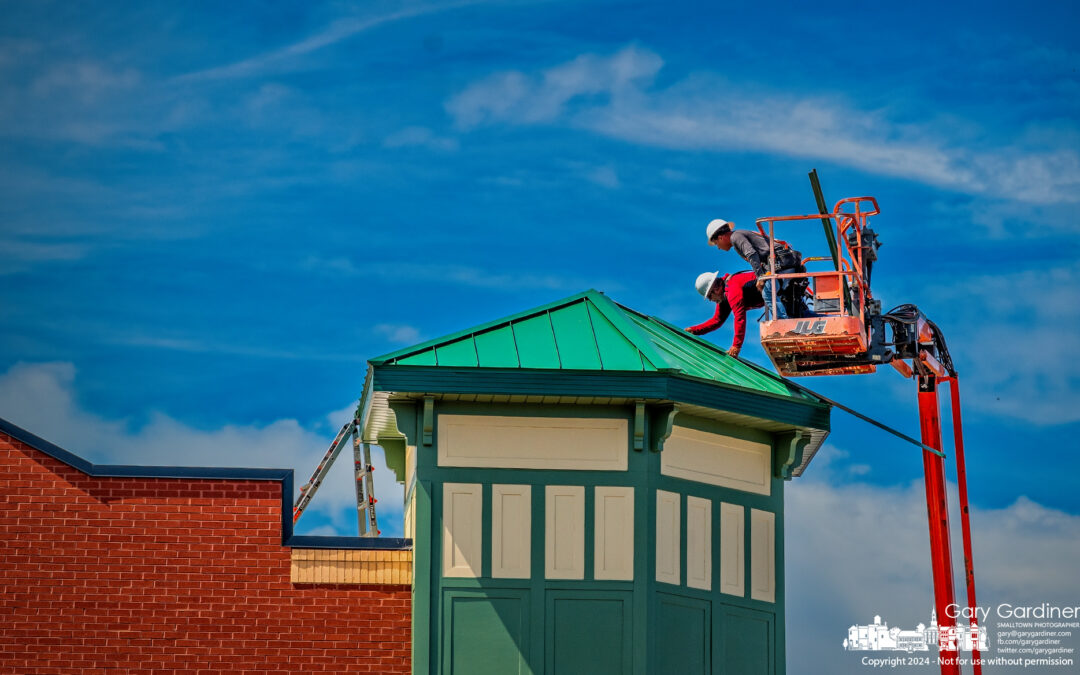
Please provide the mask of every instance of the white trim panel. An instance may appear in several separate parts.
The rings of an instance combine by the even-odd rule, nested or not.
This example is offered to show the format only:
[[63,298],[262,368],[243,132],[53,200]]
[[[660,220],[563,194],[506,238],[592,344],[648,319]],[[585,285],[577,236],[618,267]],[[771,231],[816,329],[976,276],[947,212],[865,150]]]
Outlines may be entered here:
[[530,469],[627,471],[628,463],[628,423],[625,419],[488,416],[483,415],[439,415],[438,420],[438,465],[443,466]]
[[721,558],[720,587],[721,592],[742,597],[744,596],[744,507],[739,505],[721,502],[720,553]]
[[751,509],[750,515],[751,525],[751,599],[769,602],[775,602],[775,513],[755,509]]
[[657,489],[656,520],[656,581],[680,585],[680,538],[680,494]]
[[494,484],[492,488],[492,578],[505,578],[528,579],[531,575],[531,486]]
[[584,486],[545,486],[545,577],[549,579],[584,579]]
[[661,453],[661,473],[673,477],[756,493],[769,496],[771,488],[771,447],[767,444],[740,439],[680,426],[675,426]]
[[633,580],[634,572],[634,487],[597,486],[595,490],[594,549],[594,578],[600,580]]
[[709,499],[687,496],[687,541],[686,546],[687,568],[687,586],[704,590],[711,590],[712,568],[712,544],[711,527],[712,503]]
[[482,484],[443,483],[442,537],[443,541],[443,577],[479,577],[481,573],[482,545]]

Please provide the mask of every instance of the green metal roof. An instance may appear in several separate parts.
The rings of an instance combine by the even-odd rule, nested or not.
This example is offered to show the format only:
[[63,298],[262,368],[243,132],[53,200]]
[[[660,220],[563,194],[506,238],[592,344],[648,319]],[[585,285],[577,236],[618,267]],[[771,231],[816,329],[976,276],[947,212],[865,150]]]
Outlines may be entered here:
[[813,399],[769,372],[727,355],[723,350],[664,321],[619,305],[598,291],[589,290],[549,304],[372,359],[371,365],[436,366],[451,368],[509,368],[576,371],[666,372],[803,400]]

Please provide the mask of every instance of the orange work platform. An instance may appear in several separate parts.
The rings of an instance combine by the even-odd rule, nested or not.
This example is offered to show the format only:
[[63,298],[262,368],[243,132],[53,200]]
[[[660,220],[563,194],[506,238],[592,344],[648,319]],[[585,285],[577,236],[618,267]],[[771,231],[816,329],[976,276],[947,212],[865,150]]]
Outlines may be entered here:
[[[780,282],[798,283],[813,302],[814,316],[766,321],[760,325],[761,344],[780,374],[786,376],[805,376],[873,373],[877,364],[868,361],[870,342],[867,307],[872,300],[869,284],[869,271],[874,255],[866,255],[871,243],[862,241],[868,219],[880,212],[874,197],[855,197],[839,201],[831,213],[758,219],[757,226],[760,233],[768,239],[771,252],[764,280],[778,288]],[[777,226],[788,227],[815,223],[825,224],[830,241],[831,255],[804,257],[798,271],[777,269],[776,249],[788,245],[777,237]],[[806,265],[826,265],[826,270],[808,271]],[[772,316],[777,312],[775,306],[769,309]]]
[[[860,318],[852,316],[822,316],[813,318],[783,319],[763,322],[760,326],[762,345],[779,373],[786,376],[851,374],[870,373],[876,370],[876,365],[862,363],[842,365],[844,358],[863,358],[868,348],[867,336],[864,324]],[[834,363],[836,367],[826,367]]]

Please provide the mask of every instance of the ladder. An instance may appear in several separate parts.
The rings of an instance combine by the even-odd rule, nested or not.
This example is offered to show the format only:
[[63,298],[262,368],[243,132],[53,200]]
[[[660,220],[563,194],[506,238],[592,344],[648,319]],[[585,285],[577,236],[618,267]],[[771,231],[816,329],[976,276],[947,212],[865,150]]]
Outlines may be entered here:
[[376,537],[381,533],[377,526],[376,507],[377,500],[374,496],[373,466],[371,462],[370,444],[361,442],[359,419],[353,419],[342,427],[305,485],[300,488],[300,496],[295,505],[293,512],[293,523],[296,523],[313,498],[350,436],[352,440],[354,460],[354,480],[357,503],[358,533],[362,537]]

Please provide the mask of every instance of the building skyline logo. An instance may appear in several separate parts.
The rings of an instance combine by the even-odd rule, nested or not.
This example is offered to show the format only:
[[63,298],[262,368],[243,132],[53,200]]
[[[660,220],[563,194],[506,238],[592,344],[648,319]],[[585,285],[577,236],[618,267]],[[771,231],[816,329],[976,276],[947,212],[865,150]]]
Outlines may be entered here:
[[933,646],[939,651],[984,651],[988,649],[988,636],[986,626],[939,626],[936,617],[936,610],[932,610],[929,627],[920,622],[913,630],[904,630],[898,627],[888,627],[887,623],[883,623],[880,615],[875,615],[873,624],[853,625],[848,629],[848,636],[843,642],[844,649],[848,651],[904,651],[910,653],[918,651],[930,651]]

